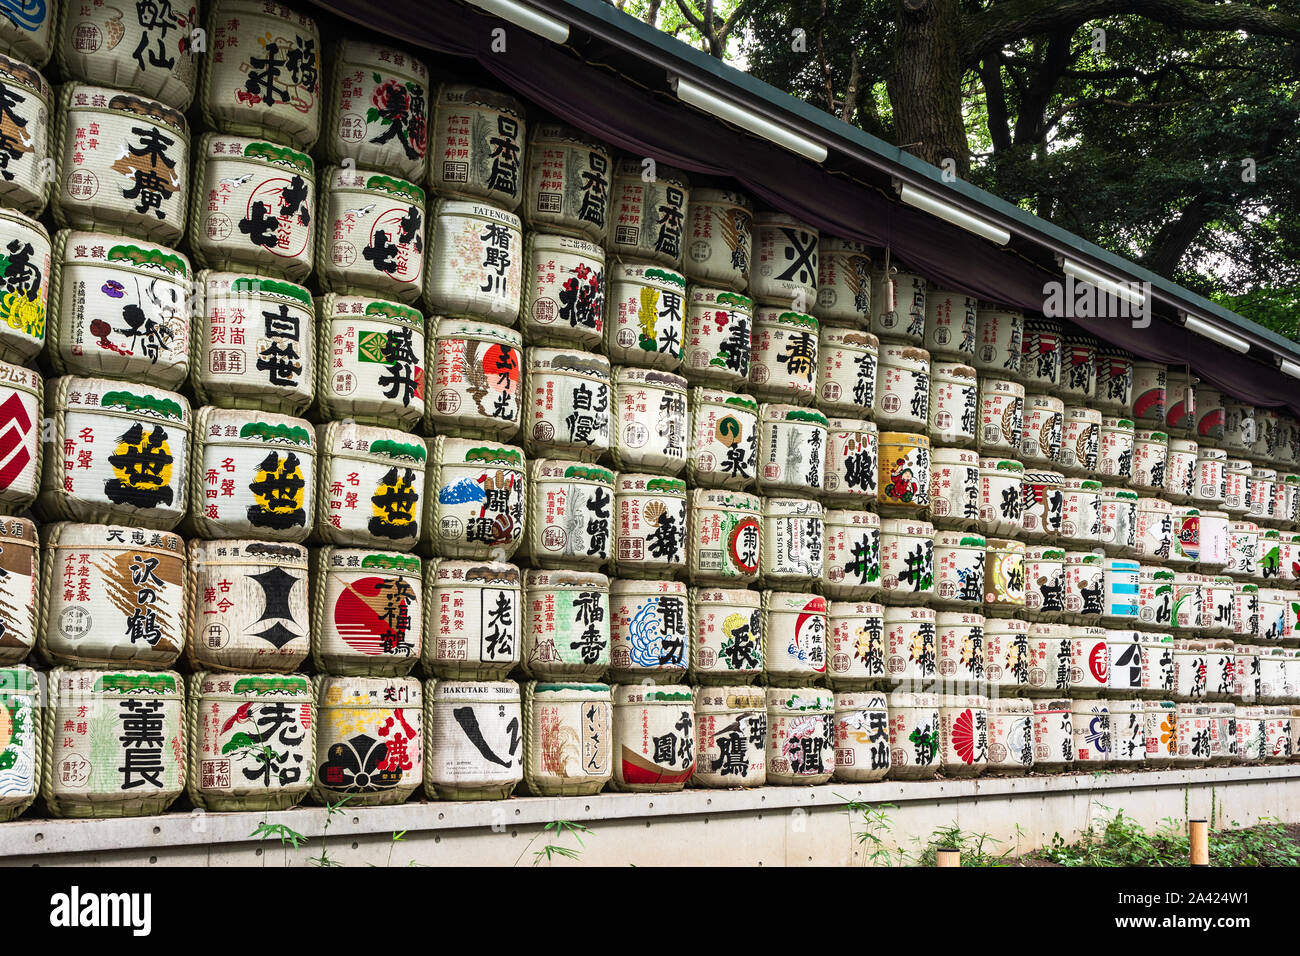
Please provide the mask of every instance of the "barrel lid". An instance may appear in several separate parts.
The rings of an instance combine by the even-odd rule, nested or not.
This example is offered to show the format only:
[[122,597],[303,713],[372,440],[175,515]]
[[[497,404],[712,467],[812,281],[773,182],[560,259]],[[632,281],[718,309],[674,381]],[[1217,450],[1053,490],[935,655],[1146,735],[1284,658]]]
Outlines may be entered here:
[[313,426],[305,419],[264,411],[250,411],[204,406],[198,410],[195,423],[196,437],[208,445],[266,447],[289,447],[302,454],[315,457]]
[[627,366],[615,366],[613,374],[613,381],[616,387],[632,384],[640,386],[656,387],[685,393],[688,388],[688,381],[683,377],[671,372]]
[[764,516],[802,516],[823,517],[823,506],[818,502],[810,499],[769,497],[762,499]]
[[636,683],[638,684],[616,684],[610,689],[614,706],[641,705],[652,705],[656,704],[694,709],[694,695],[692,689],[685,685],[660,685]]
[[589,571],[562,569],[555,570],[529,569],[524,572],[524,588],[530,591],[537,588],[548,589],[557,588],[608,591],[610,587],[610,579],[602,573]]
[[610,592],[611,598],[630,595],[643,596],[669,596],[685,598],[687,593],[687,587],[684,582],[668,579],[660,580],[638,579],[616,579],[610,582]]
[[829,525],[870,528],[880,528],[880,518],[876,513],[864,510],[844,509],[827,509],[824,514],[824,525]]
[[680,479],[648,474],[619,472],[616,481],[616,494],[660,494],[686,500],[686,482]]
[[615,479],[615,472],[596,465],[579,463],[563,459],[552,459],[538,458],[528,462],[530,480],[561,480],[582,481],[609,485],[612,489]]
[[[391,46],[353,37],[344,37],[337,54],[340,64],[360,65],[422,81],[428,81],[428,70],[423,61],[411,55],[408,49]],[[402,58],[403,65],[399,67],[394,64],[395,54]]]
[[963,532],[942,530],[934,533],[934,543],[936,547],[959,548],[970,548],[980,550],[984,550],[987,546],[985,537],[973,532]]
[[917,537],[933,537],[935,530],[931,523],[913,518],[882,518],[880,524],[882,534]]
[[540,699],[549,701],[570,702],[584,701],[594,698],[605,700],[612,700],[610,686],[602,683],[552,682],[529,681],[524,686],[524,695],[526,699]]
[[561,234],[536,230],[529,230],[526,235],[527,248],[533,252],[562,253],[576,254],[581,257],[595,260],[603,264],[606,257],[603,247],[588,240]]
[[744,492],[713,489],[695,488],[690,491],[690,500],[692,509],[703,508],[710,508],[743,511],[759,514],[762,499],[757,496]]
[[989,699],[981,695],[963,695],[945,694],[940,696],[940,709],[957,709],[964,708],[987,709]]
[[753,299],[732,290],[719,287],[695,283],[689,283],[688,298],[693,306],[715,307],[719,305],[729,306],[738,311],[749,313],[753,310]]
[[568,372],[595,377],[610,378],[611,368],[609,360],[603,356],[594,353],[571,349],[533,347],[527,350],[526,355],[529,369],[535,371]]
[[827,605],[824,597],[806,593],[779,591],[763,591],[763,598],[764,606],[768,611],[802,613],[825,614],[827,610]]
[[448,106],[462,108],[467,105],[486,107],[515,117],[521,121],[524,117],[524,109],[520,101],[508,94],[494,88],[462,83],[443,83],[438,87],[437,100],[438,107]]
[[1033,715],[1033,703],[1029,698],[1017,697],[990,697],[988,706],[991,713],[999,714]]
[[1026,545],[1026,560],[1038,561],[1040,562],[1053,561],[1064,562],[1065,551],[1058,546],[1044,545]]
[[[1026,621],[1015,618],[986,618],[985,634],[1002,633],[1025,633],[1030,632],[1033,626]],[[1065,627],[1065,625],[1043,625],[1047,627]]]
[[297,308],[302,308],[314,312],[314,302],[310,291],[303,286],[285,280],[261,276],[249,273],[202,270],[197,278],[207,300],[214,303],[226,297],[247,298],[263,298]]
[[690,590],[689,595],[692,604],[714,604],[732,606],[742,606],[748,608],[757,609],[761,607],[762,599],[760,592],[754,590],[741,588],[726,588],[698,587]]
[[762,403],[760,407],[760,419],[764,422],[778,422],[801,423],[827,428],[827,419],[822,413],[815,410],[792,405],[773,403]]
[[229,699],[253,698],[258,700],[291,699],[313,699],[311,679],[304,675],[292,674],[269,674],[204,672],[199,675],[199,691],[202,696]]
[[439,435],[433,442],[433,458],[435,463],[443,466],[456,464],[479,465],[502,469],[511,469],[523,471],[525,463],[524,453],[519,447],[486,439],[470,439]]
[[863,601],[836,601],[828,604],[828,614],[831,619],[840,618],[869,617],[883,617],[883,608],[881,604]]
[[430,563],[430,567],[434,568],[432,576],[433,586],[462,584],[468,586],[501,587],[517,589],[521,587],[522,582],[520,569],[514,565],[502,562],[442,559]]
[[1051,622],[1031,622],[1029,626],[1029,632],[1031,636],[1053,639],[1063,639],[1069,637],[1069,626],[1063,623]]
[[1043,393],[1026,392],[1026,408],[1037,406],[1052,408],[1063,413],[1064,409],[1064,401],[1059,397]]
[[702,404],[719,404],[735,409],[741,409],[757,416],[760,403],[750,397],[706,387],[697,387],[690,390],[691,408],[697,411]]
[[843,418],[837,418],[827,417],[826,422],[829,430],[835,432],[858,433],[868,433],[873,435],[878,431],[875,423],[861,419]]
[[424,438],[395,429],[360,424],[350,421],[336,421],[323,425],[318,425],[318,440],[321,454],[344,458],[370,458],[396,462],[409,466],[423,467],[427,458],[427,448]]
[[66,397],[67,408],[93,409],[107,413],[122,414],[163,422],[188,433],[191,426],[191,410],[188,400],[178,393],[143,385],[98,378],[66,376],[47,381],[47,387],[57,390],[56,394]]
[[170,532],[143,529],[120,525],[108,525],[72,522],[60,522],[43,528],[47,546],[58,549],[91,546],[119,546],[120,550],[139,549],[173,553],[179,556],[184,553],[184,541],[180,536]]
[[954,611],[950,610],[941,610],[936,612],[936,623],[939,628],[969,626],[983,627],[987,622],[984,616],[978,612],[961,610]]
[[362,571],[374,569],[390,572],[409,577],[417,577],[421,575],[422,565],[419,556],[403,553],[361,548],[330,548],[328,551],[327,570],[335,572],[342,571]]
[[893,691],[889,698],[889,705],[891,710],[902,708],[938,709],[939,703],[939,695],[930,693],[916,693],[900,691]]
[[691,205],[702,203],[716,203],[740,207],[752,213],[754,204],[752,199],[748,195],[734,190],[708,187],[698,187],[692,190]]
[[807,687],[797,688],[768,687],[766,691],[767,710],[791,714],[832,712],[834,708],[834,698],[832,692],[824,689]]
[[260,138],[209,132],[200,138],[199,152],[206,160],[235,163],[246,162],[266,166],[288,169],[309,178],[314,178],[314,163],[309,154],[288,147],[275,144]]
[[[188,141],[189,129],[184,114],[180,111],[148,98],[105,87],[83,84],[69,83],[61,93],[61,102],[65,103],[69,112],[87,111],[129,113],[139,121],[156,123],[167,127]],[[97,100],[102,101],[104,105],[96,105]]]
[[887,624],[907,621],[936,622],[936,613],[932,608],[918,607],[901,607],[889,605],[884,607],[883,618]]
[[681,272],[663,266],[629,262],[616,258],[611,264],[608,277],[611,283],[624,281],[640,283],[665,289],[679,289],[685,295],[687,285],[686,277]]
[[973,368],[959,362],[945,361],[933,362],[931,373],[932,377],[937,380],[951,379],[968,381],[973,383],[977,380],[978,372]]
[[[360,193],[369,196],[384,196],[396,201],[417,206],[421,210],[425,207],[426,195],[421,187],[412,182],[377,171],[335,166],[326,168],[323,179],[325,187],[332,197],[347,193]],[[507,222],[511,219],[518,223],[518,217],[484,203],[467,202],[462,205],[481,208],[485,218],[499,218]],[[453,202],[448,199],[440,202]]]
[[772,323],[802,328],[817,333],[820,327],[818,320],[811,315],[793,310],[774,306],[758,305],[754,311],[754,323],[759,324]]
[[1014,460],[994,458],[980,458],[980,471],[999,472],[1005,472],[1010,474],[1023,475],[1024,467],[1022,463]]
[[39,543],[38,531],[35,522],[28,518],[20,516],[0,516],[0,541],[15,544],[24,543],[32,547],[37,547]]
[[128,668],[93,669],[57,668],[49,674],[61,695],[78,694],[102,695],[109,697],[135,697],[139,696],[178,701],[182,699],[182,680],[178,674],[172,671],[144,671]]
[[835,327],[823,327],[820,331],[820,343],[824,346],[833,346],[845,348],[854,348],[866,351],[878,351],[880,343],[878,337],[871,333],[863,330],[846,329]]

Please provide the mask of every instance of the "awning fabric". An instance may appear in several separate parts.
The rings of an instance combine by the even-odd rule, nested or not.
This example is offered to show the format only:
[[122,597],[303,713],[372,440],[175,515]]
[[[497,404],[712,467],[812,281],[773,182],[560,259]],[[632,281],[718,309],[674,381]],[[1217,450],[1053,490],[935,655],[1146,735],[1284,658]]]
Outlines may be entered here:
[[[1044,281],[1060,279],[1010,249],[1001,248],[919,210],[899,204],[886,193],[820,167],[780,147],[740,134],[721,122],[632,83],[617,72],[618,63],[589,64],[568,49],[449,0],[314,0],[317,6],[406,44],[476,61],[506,87],[539,108],[624,151],[707,176],[728,178],[769,206],[796,216],[828,235],[890,248],[892,256],[939,284],[1038,315],[1044,303]],[[1228,395],[1261,407],[1286,406],[1300,415],[1300,381],[1190,333],[1180,325],[1156,317],[1147,328],[1135,329],[1127,319],[1079,319],[1073,323],[1141,358],[1190,367],[1204,379]],[[493,30],[506,27],[507,52],[493,51]]]

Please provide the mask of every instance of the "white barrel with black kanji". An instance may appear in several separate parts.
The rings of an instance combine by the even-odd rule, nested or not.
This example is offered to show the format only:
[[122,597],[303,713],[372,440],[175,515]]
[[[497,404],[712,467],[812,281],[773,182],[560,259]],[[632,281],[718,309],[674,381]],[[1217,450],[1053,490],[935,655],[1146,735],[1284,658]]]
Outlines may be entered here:
[[953,361],[966,365],[974,354],[978,299],[964,292],[935,288],[932,283],[926,293],[924,340],[922,344],[935,358]]
[[[411,304],[420,297],[428,257],[430,268],[438,265],[438,257],[426,254],[426,195],[419,185],[374,171],[329,166],[320,177],[322,197],[318,204],[316,243],[316,277],[322,291],[374,295]],[[431,226],[428,245],[432,245],[435,230]]]
[[314,162],[308,154],[275,143],[223,133],[207,133],[199,140],[188,234],[189,245],[201,268],[251,272],[303,282],[311,274],[315,260],[316,218],[320,212]]
[[876,594],[880,588],[881,561],[880,548],[880,519],[874,512],[828,509],[824,516],[825,549],[820,587],[823,594],[839,599],[861,600]]
[[688,419],[686,379],[669,372],[620,366],[615,368],[613,377],[614,417],[611,424],[613,440],[610,454],[619,470],[647,470],[672,475],[680,473],[686,463],[686,432]]
[[871,288],[870,279],[871,261],[868,247],[861,242],[825,237],[819,241],[818,289],[813,311],[823,323],[864,330],[869,328],[871,316],[870,300]]
[[605,145],[575,128],[556,123],[541,123],[532,128],[526,151],[527,172],[523,216],[530,229],[558,232],[586,239],[603,246],[607,237],[611,179],[613,168],[611,153]]
[[685,220],[691,189],[690,181],[685,173],[666,164],[625,156],[616,161],[612,178],[611,207],[616,211],[610,231],[608,243],[610,254],[644,262],[657,262],[674,269],[681,269]]
[[525,522],[525,553],[537,568],[575,567],[598,571],[612,557],[614,529],[613,504],[615,473],[601,467],[557,459],[529,460],[527,478],[528,498]]
[[890,779],[922,779],[932,777],[939,769],[940,758],[939,739],[939,695],[893,691],[889,697],[889,715]]
[[571,796],[596,794],[610,781],[612,774],[611,710],[612,706],[611,687],[598,683],[561,683],[530,681],[523,685],[525,756],[524,780],[528,791],[536,796]]
[[682,576],[687,564],[687,493],[685,481],[648,474],[618,473],[615,484],[614,504],[616,515],[612,569],[615,574],[622,577],[651,578]]
[[766,780],[766,740],[767,720],[764,695],[761,688],[753,686],[723,686],[719,687],[697,687],[695,691],[698,756],[695,774],[691,779],[692,785],[713,788],[762,786]]
[[428,260],[424,276],[423,297],[431,311],[454,316],[472,316],[507,327],[515,325],[521,304],[524,252],[521,221],[515,214],[481,202],[439,199],[434,204],[429,217]]
[[[605,252],[600,246],[585,239],[529,230],[524,239],[523,299],[520,311],[520,323],[525,339],[530,346],[540,345],[598,350],[603,346],[607,281]],[[746,334],[745,343],[747,356],[748,338]]]
[[710,587],[693,588],[689,593],[690,629],[689,677],[692,684],[723,684],[746,680],[753,681],[762,676],[764,646],[762,624],[761,594],[753,590]]
[[430,459],[426,472],[426,486],[422,541],[436,556],[485,559],[489,557],[510,558],[523,539],[525,500],[525,466],[523,454],[519,448],[489,441],[439,436],[430,443]]
[[613,580],[610,586],[610,677],[615,681],[667,684],[684,679],[689,665],[690,645],[688,630],[688,600],[685,583],[668,580]]
[[758,306],[754,313],[749,380],[750,391],[762,400],[806,404],[813,403],[817,381],[819,328],[817,320],[810,315],[795,311],[767,306]]
[[599,354],[558,349],[529,348],[523,389],[528,401],[523,413],[522,443],[529,457],[556,455],[582,461],[594,461],[609,451],[611,442],[612,394],[611,366],[608,360]]
[[470,199],[485,199],[511,211],[517,208],[523,197],[522,163],[526,134],[525,113],[522,103],[514,97],[495,89],[456,83],[444,83],[439,86],[433,111],[428,164],[428,185],[439,195]]
[[400,47],[386,46],[351,37],[340,37],[330,52],[332,82],[328,86],[323,133],[319,145],[330,163],[341,163],[351,159],[356,166],[385,170],[416,183],[424,182],[429,148],[430,90],[427,64]]
[[47,317],[50,297],[52,249],[48,233],[41,223],[15,210],[0,207],[0,245],[5,251],[6,263],[0,283],[0,360],[24,365],[42,350],[47,337]]
[[691,389],[688,400],[690,433],[688,439],[686,470],[688,480],[693,486],[742,489],[753,483],[756,467],[759,404],[747,396],[700,387]]
[[897,266],[890,266],[887,270],[883,266],[871,272],[871,332],[884,341],[901,343],[918,348],[922,346],[925,338],[927,307],[927,280],[920,275],[898,271]]
[[769,586],[808,584],[820,579],[824,571],[824,543],[825,539],[823,507],[817,501],[801,498],[769,498],[763,498],[763,515],[759,567],[763,583]]
[[597,572],[562,570],[527,570],[524,577],[523,670],[530,677],[544,679],[601,679],[610,665],[610,579]]
[[187,627],[186,659],[195,670],[278,672],[294,671],[310,652],[309,557],[307,548],[298,544],[251,540],[227,540],[209,541],[194,539],[187,546],[191,618]]
[[825,500],[852,506],[866,507],[876,501],[878,477],[878,433],[874,423],[858,419],[830,418],[827,422],[827,446],[824,470]]
[[864,419],[872,413],[879,348],[879,343],[875,336],[865,331],[823,327],[820,332],[818,348],[818,374],[815,403],[823,412]]
[[333,420],[351,418],[364,424],[393,426],[411,430],[423,417],[426,405],[428,367],[425,363],[425,321],[420,311],[402,304],[368,297],[328,294],[316,300],[317,378],[315,385],[316,403],[322,418]]
[[422,687],[417,679],[397,677],[327,677],[316,678],[318,732],[317,730],[313,799],[321,804],[336,804],[347,797],[350,806],[396,805],[404,802],[422,785],[424,740]]
[[426,684],[424,702],[425,757],[424,788],[430,799],[459,800],[506,799],[523,779],[523,745],[521,691],[518,684],[510,681],[435,680]]
[[682,789],[696,770],[695,704],[691,688],[683,685],[622,684],[613,686],[613,738],[615,750],[611,784],[614,790],[626,792],[670,792]]
[[411,548],[419,538],[424,503],[427,450],[424,440],[397,430],[340,422],[317,426],[316,537],[327,543],[368,547]]
[[766,692],[768,728],[767,760],[768,764],[768,783],[780,785],[814,785],[828,782],[834,770],[835,725],[834,696],[829,690],[800,686],[793,689],[769,687]]
[[735,191],[707,188],[697,188],[692,191],[688,212],[688,230],[683,267],[689,278],[702,283],[716,285],[743,293],[748,288],[753,238],[753,203],[748,196]]
[[827,462],[827,418],[818,411],[774,403],[762,403],[759,408],[759,429],[757,482],[759,491],[767,495],[786,494],[820,496],[825,488],[825,470]]
[[604,337],[605,352],[614,363],[671,371],[677,370],[683,362],[683,338],[685,330],[686,280],[682,274],[666,267],[625,262],[615,259],[610,265],[608,273],[608,305]]
[[[34,216],[42,215],[48,202],[55,177],[56,159],[52,154],[49,133],[52,114],[51,87],[41,73],[21,60],[0,55],[0,83],[4,90],[5,109],[0,123],[0,201],[6,206]],[[11,15],[2,19],[9,25],[15,22]]]
[[38,587],[41,577],[40,547],[35,524],[29,518],[16,517],[0,517],[0,569],[4,572],[0,577],[0,665],[16,665],[22,662],[37,642],[39,617],[44,593]]
[[409,673],[421,656],[423,639],[422,566],[419,557],[395,552],[326,546],[311,552],[311,659],[316,672],[338,675],[400,676]]
[[522,576],[517,566],[500,562],[440,559],[426,562],[424,576],[425,619],[422,664],[426,674],[444,679],[467,680],[501,680],[520,662],[523,607]]
[[764,671],[767,684],[778,686],[799,686],[822,679],[826,672],[828,616],[827,603],[823,597],[805,593],[764,590],[762,594],[763,607]]
[[868,602],[831,602],[828,606],[828,627],[829,631],[827,681],[835,691],[863,690],[868,687],[883,686],[887,679],[885,667],[884,610],[882,605]]
[[691,383],[739,388],[749,379],[753,300],[733,291],[696,285],[688,286],[681,372]]
[[426,405],[426,430],[432,427],[441,434],[475,437],[491,434],[501,440],[512,438],[518,429],[521,412],[522,339],[518,331],[474,318],[442,318],[437,321],[435,336],[430,340],[426,366],[434,374],[430,400]]

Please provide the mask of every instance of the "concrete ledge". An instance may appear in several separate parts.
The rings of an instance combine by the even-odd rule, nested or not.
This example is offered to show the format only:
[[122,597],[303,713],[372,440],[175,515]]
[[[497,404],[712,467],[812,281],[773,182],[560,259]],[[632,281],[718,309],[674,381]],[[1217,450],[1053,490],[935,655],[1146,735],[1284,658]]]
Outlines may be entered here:
[[[662,794],[603,793],[592,797],[526,797],[500,801],[447,802],[413,801],[394,807],[344,808],[326,825],[326,808],[302,807],[276,812],[207,813],[178,811],[152,817],[104,820],[22,819],[0,825],[0,862],[7,864],[255,862],[281,853],[280,843],[250,840],[260,823],[282,823],[310,840],[303,849],[284,849],[285,863],[300,863],[318,853],[322,836],[346,858],[349,847],[373,863],[375,849],[392,852],[393,834],[406,831],[398,857],[446,843],[464,844],[453,854],[441,849],[417,863],[505,863],[521,832],[541,835],[544,825],[561,819],[590,826],[594,835],[639,828],[638,839],[620,841],[625,856],[638,854],[654,823],[659,829],[652,842],[664,843],[664,826],[682,830],[670,843],[710,853],[708,845],[687,834],[708,824],[711,837],[726,831],[744,835],[745,844],[769,857],[781,841],[756,839],[759,821],[778,819],[796,834],[838,823],[841,844],[815,862],[853,863],[858,849],[846,803],[890,804],[897,844],[951,823],[1002,839],[1020,827],[1023,850],[1049,840],[1053,832],[1076,833],[1100,813],[1099,806],[1120,807],[1150,826],[1167,817],[1183,818],[1185,802],[1192,815],[1208,815],[1213,802],[1226,824],[1235,818],[1244,824],[1268,815],[1290,820],[1300,816],[1300,764],[1284,765],[908,781],[734,790],[691,790]],[[490,839],[510,833],[510,841]]]

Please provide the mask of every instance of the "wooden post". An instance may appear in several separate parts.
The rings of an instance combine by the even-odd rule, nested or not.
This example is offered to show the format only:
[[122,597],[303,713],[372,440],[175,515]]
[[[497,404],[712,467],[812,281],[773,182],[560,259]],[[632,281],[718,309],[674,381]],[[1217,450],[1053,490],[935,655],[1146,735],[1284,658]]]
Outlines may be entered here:
[[1189,821],[1190,863],[1192,867],[1209,867],[1208,846],[1208,825],[1206,819],[1194,819]]
[[936,867],[960,867],[960,851],[956,849],[936,849]]

